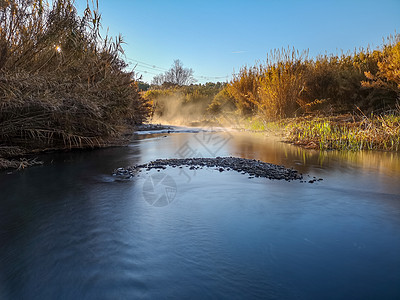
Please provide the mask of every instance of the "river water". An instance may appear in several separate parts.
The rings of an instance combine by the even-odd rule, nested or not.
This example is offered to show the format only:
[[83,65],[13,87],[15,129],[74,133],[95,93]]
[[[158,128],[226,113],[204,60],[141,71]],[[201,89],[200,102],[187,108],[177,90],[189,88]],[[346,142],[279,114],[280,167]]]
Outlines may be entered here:
[[[280,142],[278,138],[257,134],[225,131],[207,132],[177,128],[177,132],[141,132],[129,146],[88,151],[48,154],[41,157],[45,165],[11,173],[0,172],[0,299],[254,299],[400,299],[400,157],[398,153],[380,152],[347,153],[306,150]],[[144,163],[157,158],[195,157],[234,156],[257,159],[294,168],[303,173],[306,182],[294,181],[290,182],[255,178],[233,171],[220,172],[213,169],[168,168],[164,170],[145,170],[130,180],[119,180],[111,174],[115,168]],[[314,176],[324,180],[309,183]]]

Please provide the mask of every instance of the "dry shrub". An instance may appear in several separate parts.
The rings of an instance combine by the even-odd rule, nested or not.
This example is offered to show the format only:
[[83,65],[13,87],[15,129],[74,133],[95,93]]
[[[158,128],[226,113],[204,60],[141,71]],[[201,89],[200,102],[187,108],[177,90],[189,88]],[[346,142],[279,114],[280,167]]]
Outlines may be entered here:
[[[397,100],[400,100],[400,35],[395,35],[389,37],[383,47],[382,51],[374,51],[377,68],[373,71],[369,70],[365,70],[364,73],[366,78],[362,81],[362,86],[370,90],[374,91],[369,98],[371,102],[377,99],[376,98],[380,97],[383,103],[389,102],[392,104],[392,99],[397,97]],[[393,108],[391,104],[389,108]]]
[[308,56],[306,51],[301,53],[293,49],[274,50],[267,58],[266,63],[251,67],[243,67],[240,71],[226,87],[227,94],[234,98],[237,109],[244,115],[260,115],[269,120],[293,117],[302,113],[318,113],[333,114],[350,112],[358,107],[368,113],[375,111],[386,111],[394,108],[399,98],[400,92],[400,36],[396,35],[390,39],[381,50],[360,49],[353,54],[331,55],[323,55],[311,60]]
[[220,114],[229,113],[233,113],[236,109],[235,100],[228,92],[227,88],[221,88],[221,90],[214,96],[212,101],[208,108],[207,107],[207,112],[213,116]]
[[121,38],[112,39],[108,37],[102,38],[99,32],[101,18],[96,7],[88,6],[82,16],[78,16],[72,0],[59,0],[52,3],[40,0],[11,0],[1,1],[0,12],[1,29],[0,34],[0,146],[16,146],[28,149],[90,147],[106,144],[112,138],[116,138],[130,125],[140,123],[146,118],[148,112],[145,101],[140,98],[133,73],[124,71],[126,65],[120,57],[123,52]]
[[152,115],[153,121],[174,124],[189,124],[195,121],[201,121],[211,113],[208,109],[216,95],[223,89],[224,84],[219,82],[215,83],[210,82],[205,84],[193,84],[185,86],[182,86],[167,84],[160,86],[153,86],[152,89],[146,92],[143,97],[148,100],[152,107]]
[[234,98],[238,109],[242,114],[246,116],[251,115],[257,113],[259,105],[261,101],[259,95],[259,87],[260,71],[258,67],[243,67],[239,72],[239,74],[234,76],[231,82],[226,86],[227,94]]
[[260,83],[260,104],[258,108],[267,119],[279,119],[294,116],[300,107],[299,96],[304,88],[305,80],[305,75],[307,60],[307,52],[300,53],[294,49],[280,50],[276,50],[267,58],[266,65],[260,67],[261,72]]
[[240,71],[226,87],[228,93],[236,100],[236,104],[241,113],[245,115],[260,114],[268,119],[277,119],[292,116],[297,112],[300,106],[299,99],[299,95],[304,86],[304,76],[305,68],[304,61],[307,61],[307,52],[300,53],[294,49],[273,50],[268,56],[265,64],[261,64],[253,67],[243,67]]

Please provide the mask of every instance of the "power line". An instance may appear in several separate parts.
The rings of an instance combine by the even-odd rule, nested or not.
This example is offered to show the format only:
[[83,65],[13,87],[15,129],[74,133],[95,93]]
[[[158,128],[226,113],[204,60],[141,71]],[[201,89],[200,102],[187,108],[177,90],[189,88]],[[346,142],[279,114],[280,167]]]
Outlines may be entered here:
[[135,64],[135,67],[134,68],[138,67],[144,69],[157,72],[162,73],[166,71],[164,71],[150,67],[139,64]]
[[[130,63],[135,63],[140,69],[135,68],[134,70],[140,72],[147,74],[158,75],[160,75],[152,72],[150,72],[153,71],[159,72],[168,71],[168,69],[152,64],[137,60],[132,58],[126,57],[128,61],[132,62]],[[228,80],[228,79],[230,75],[222,76],[210,76],[199,75],[193,77],[198,81],[202,81],[198,79],[209,80],[224,79]],[[231,74],[233,75],[231,76],[235,75],[237,74]],[[141,70],[141,69],[145,69],[146,70]],[[150,71],[147,70],[152,70]]]
[[145,70],[135,69],[134,71],[145,73],[145,74],[158,75],[158,74]]
[[159,69],[152,67],[151,67],[144,65],[136,63],[133,64],[135,64],[134,68],[138,67],[153,71],[159,72],[161,73],[166,71]]
[[135,63],[142,66],[142,67],[154,69],[158,69],[164,71],[168,71],[168,69],[154,65],[155,64],[150,64],[137,60],[127,57],[127,60]]
[[228,78],[229,76],[230,75],[222,76],[215,76],[217,77],[213,76],[207,76],[200,75],[196,76],[196,77],[204,79],[219,79]]

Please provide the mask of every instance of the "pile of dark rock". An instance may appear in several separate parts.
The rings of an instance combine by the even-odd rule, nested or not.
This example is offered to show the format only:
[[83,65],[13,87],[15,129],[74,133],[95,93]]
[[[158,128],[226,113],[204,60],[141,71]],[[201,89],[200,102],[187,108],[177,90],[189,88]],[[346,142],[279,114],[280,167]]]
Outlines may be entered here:
[[154,169],[166,169],[167,166],[174,167],[188,167],[191,169],[195,169],[207,167],[208,168],[215,168],[220,172],[233,170],[244,174],[248,174],[250,178],[255,177],[262,177],[270,179],[285,180],[300,180],[304,177],[295,170],[287,168],[283,166],[267,163],[253,159],[247,159],[235,157],[217,157],[215,158],[193,158],[171,159],[160,159],[144,164],[137,165],[126,168],[119,168],[114,171],[113,175],[121,178],[128,179],[132,177],[143,169],[149,170]]
[[146,131],[163,130],[169,130],[173,128],[170,126],[159,124],[141,124],[136,126],[136,131]]

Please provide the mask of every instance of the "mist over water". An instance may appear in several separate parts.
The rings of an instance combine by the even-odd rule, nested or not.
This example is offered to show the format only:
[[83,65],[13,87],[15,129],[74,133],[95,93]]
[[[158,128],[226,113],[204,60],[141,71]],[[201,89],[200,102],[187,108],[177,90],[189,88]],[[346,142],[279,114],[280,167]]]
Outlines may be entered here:
[[153,110],[154,110],[153,115],[151,119],[151,123],[155,123],[175,125],[182,125],[187,126],[194,122],[201,121],[205,120],[203,115],[207,111],[208,104],[212,100],[206,101],[195,101],[189,102],[184,100],[183,96],[177,92],[169,96],[162,96],[157,98],[154,105]]
[[[127,147],[44,155],[45,165],[10,174],[0,173],[0,299],[115,299],[203,298],[333,299],[344,298],[359,299],[372,298],[395,299],[400,297],[400,256],[400,158],[398,153],[380,152],[345,153],[310,151],[280,142],[279,138],[225,130],[207,131],[181,128],[180,132],[142,133]],[[128,181],[117,181],[111,174],[115,168],[144,163],[159,158],[234,156],[251,158],[295,168],[307,178],[315,176],[324,180],[313,184],[253,178],[233,171],[220,172],[213,169],[168,168],[159,172],[145,170]],[[146,200],[142,189],[160,173],[170,176],[176,184],[176,193],[167,206],[155,207]],[[163,189],[158,186],[157,193],[163,193]]]

